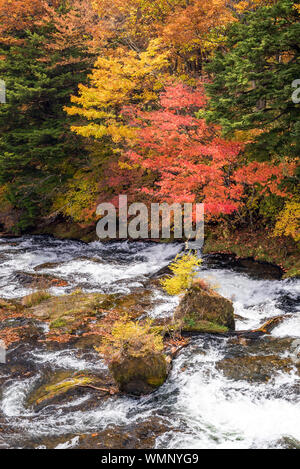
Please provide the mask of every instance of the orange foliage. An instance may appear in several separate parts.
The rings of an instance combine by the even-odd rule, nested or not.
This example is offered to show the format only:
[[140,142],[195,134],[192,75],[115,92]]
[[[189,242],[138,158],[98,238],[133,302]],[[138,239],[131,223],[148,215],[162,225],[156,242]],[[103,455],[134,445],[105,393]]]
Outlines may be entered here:
[[[44,0],[0,0],[0,35],[1,41],[6,42],[9,44],[22,44],[23,41],[22,32],[28,29],[31,31],[36,22],[44,15],[47,4]],[[57,6],[60,0],[52,1],[53,6]],[[13,37],[16,33],[19,35],[19,39]]]
[[[91,54],[95,53],[97,49],[97,42],[95,38],[97,38],[98,16],[93,8],[90,0],[72,0],[69,5],[69,10],[63,14],[53,6],[44,5],[44,13],[40,22],[37,23],[40,25],[55,25],[55,30],[51,35],[51,41],[46,43],[45,47],[50,56],[56,52],[65,52],[64,56],[61,62],[57,62],[56,66],[64,65],[72,63],[84,62],[82,57],[75,57],[70,54],[71,47],[79,50],[84,48],[87,52],[85,60],[92,63],[94,58],[91,59]],[[50,61],[51,56],[46,59]]]

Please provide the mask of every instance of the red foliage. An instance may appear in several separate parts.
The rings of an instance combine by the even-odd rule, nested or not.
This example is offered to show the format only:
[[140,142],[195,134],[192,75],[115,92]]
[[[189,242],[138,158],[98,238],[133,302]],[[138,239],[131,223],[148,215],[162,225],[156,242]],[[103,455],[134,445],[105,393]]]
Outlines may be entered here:
[[235,174],[235,181],[240,184],[245,186],[259,184],[261,189],[262,195],[268,191],[274,194],[282,197],[286,197],[287,193],[279,187],[285,177],[290,176],[295,173],[296,163],[281,163],[277,165],[265,162],[260,163],[258,162],[252,162],[246,166],[239,168]]
[[[155,200],[172,203],[199,202],[205,202],[206,214],[213,216],[232,213],[239,208],[249,186],[255,184],[261,186],[263,192],[267,190],[278,195],[285,195],[279,186],[285,176],[293,171],[293,166],[285,164],[276,165],[255,162],[241,168],[241,151],[244,145],[238,142],[226,141],[220,137],[220,128],[214,125],[208,125],[204,119],[196,117],[196,113],[205,107],[207,101],[203,86],[200,82],[195,90],[182,84],[168,86],[160,98],[160,109],[145,112],[135,105],[123,109],[123,114],[128,117],[131,125],[138,128],[138,137],[125,156],[131,165],[140,167],[146,172],[153,174],[152,184],[145,184],[142,191]],[[122,176],[119,171],[118,177],[120,181]]]

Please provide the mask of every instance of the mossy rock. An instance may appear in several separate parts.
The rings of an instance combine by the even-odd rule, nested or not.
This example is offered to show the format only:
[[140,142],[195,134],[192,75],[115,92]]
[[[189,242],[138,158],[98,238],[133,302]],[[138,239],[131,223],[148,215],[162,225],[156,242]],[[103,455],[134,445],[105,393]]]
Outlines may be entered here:
[[184,296],[175,312],[174,317],[174,321],[181,321],[182,327],[182,331],[193,332],[200,333],[198,332],[223,333],[229,330],[235,330],[234,310],[232,302],[212,290],[205,290],[197,285],[193,285]]
[[55,320],[50,323],[50,329],[57,329],[64,328],[68,326],[68,324],[67,320],[63,318],[60,318]]
[[0,299],[0,309],[4,309],[14,311],[16,310],[18,305],[13,300],[9,300],[1,298]]
[[229,332],[229,328],[215,323],[203,320],[198,321],[190,320],[189,320],[185,318],[184,322],[182,326],[182,331],[188,333],[200,333],[223,334]]
[[275,355],[268,356],[254,356],[242,357],[226,358],[217,363],[216,367],[223,372],[226,377],[235,381],[242,380],[250,382],[267,382],[274,376],[280,372],[290,373],[294,368],[293,362],[288,358],[281,358]]
[[7,312],[7,313],[9,317],[9,313],[13,314],[16,313],[20,313],[21,316],[23,316],[24,311],[24,307],[16,300],[9,300],[1,298],[0,299],[0,313]]
[[48,300],[39,305],[34,307],[29,310],[33,315],[41,319],[49,320],[52,322],[60,320],[64,320],[68,323],[74,320],[79,319],[88,315],[96,315],[102,307],[102,303],[106,299],[106,295],[98,294],[86,294],[79,292],[81,293],[75,293],[68,295],[64,295],[56,297],[52,297]]
[[296,449],[300,450],[300,441],[292,437],[290,437],[286,436],[286,437],[281,438],[278,442],[277,448],[278,447],[282,449],[287,449],[291,450]]
[[[50,324],[50,329],[54,332],[75,335],[80,335],[86,328],[89,321],[93,321],[100,327],[109,323],[110,312],[117,317],[127,316],[134,319],[144,316],[151,307],[151,291],[147,290],[143,290],[124,296],[111,294],[111,295],[96,293],[88,294],[81,291],[76,291],[71,294],[52,297],[44,300],[39,304],[27,308],[29,313],[40,320],[48,321]],[[95,346],[100,342],[96,333],[93,342]]]
[[133,318],[137,318],[147,313],[152,306],[152,291],[150,290],[144,289],[140,291],[137,291],[128,295],[121,295],[117,294],[107,295],[101,306],[104,309],[109,310],[107,311],[113,310],[117,311],[121,315],[126,314]]
[[114,378],[119,387],[120,391],[137,396],[149,394],[154,391],[164,383],[167,377],[168,371],[168,365],[165,356],[162,354],[152,354],[154,355],[139,358],[131,357],[125,359],[120,363],[113,363],[110,368]]
[[58,402],[60,398],[64,396],[78,388],[91,384],[94,384],[98,381],[94,377],[87,375],[77,375],[69,371],[59,371],[54,373],[49,377],[45,376],[38,386],[30,395],[27,401],[27,406],[29,407],[34,406],[38,410],[45,405],[54,404]]

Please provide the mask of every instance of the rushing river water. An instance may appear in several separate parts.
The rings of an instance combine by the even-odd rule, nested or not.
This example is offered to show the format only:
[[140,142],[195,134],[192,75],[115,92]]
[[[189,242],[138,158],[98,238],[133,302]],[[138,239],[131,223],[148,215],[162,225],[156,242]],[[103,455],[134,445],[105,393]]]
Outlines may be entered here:
[[[272,332],[272,336],[247,347],[231,343],[230,339],[205,335],[192,339],[190,345],[180,353],[174,361],[171,373],[166,383],[154,394],[138,399],[122,396],[113,396],[105,400],[96,400],[94,394],[86,390],[67,402],[45,407],[38,411],[26,406],[26,399],[44,370],[102,371],[106,369],[96,352],[66,348],[52,349],[43,345],[32,348],[13,347],[8,354],[17,371],[20,365],[36,371],[27,378],[9,375],[5,366],[0,364],[0,382],[2,386],[0,405],[0,448],[83,448],[87,447],[144,448],[260,448],[298,447],[300,438],[300,423],[299,376],[296,366],[287,372],[279,370],[268,380],[254,380],[229,376],[218,365],[225,359],[243,356],[260,356],[273,355],[294,359],[300,349],[299,280],[280,280],[275,271],[267,275],[263,267],[237,266],[229,258],[218,256],[206,256],[199,275],[216,286],[220,293],[233,301],[237,318],[237,329],[254,329],[273,316],[286,315],[286,319]],[[181,244],[121,243],[103,244],[96,242],[87,245],[76,241],[60,241],[46,237],[24,237],[12,240],[0,239],[0,297],[8,299],[23,297],[30,291],[22,279],[25,274],[48,274],[69,282],[67,287],[52,287],[52,293],[58,295],[70,292],[77,287],[90,292],[119,293],[126,294],[145,286],[149,277],[169,263],[182,248]],[[169,316],[179,300],[164,295],[153,287],[154,306],[148,314],[153,317]]]

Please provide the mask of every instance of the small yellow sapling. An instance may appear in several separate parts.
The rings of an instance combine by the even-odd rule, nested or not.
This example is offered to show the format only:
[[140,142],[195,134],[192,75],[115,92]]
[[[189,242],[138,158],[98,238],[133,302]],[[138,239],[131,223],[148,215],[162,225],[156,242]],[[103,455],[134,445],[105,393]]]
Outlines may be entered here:
[[178,295],[184,293],[187,289],[191,287],[195,278],[197,274],[197,270],[202,263],[202,261],[196,254],[192,254],[192,252],[187,253],[182,255],[183,256],[177,255],[174,261],[170,266],[170,270],[171,270],[173,274],[171,277],[163,279],[160,283],[165,291],[170,295]]

